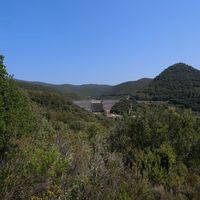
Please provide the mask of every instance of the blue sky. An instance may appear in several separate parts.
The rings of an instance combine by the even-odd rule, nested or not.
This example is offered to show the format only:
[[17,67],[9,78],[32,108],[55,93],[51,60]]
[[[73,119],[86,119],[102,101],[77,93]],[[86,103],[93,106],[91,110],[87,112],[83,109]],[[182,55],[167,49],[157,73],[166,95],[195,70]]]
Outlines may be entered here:
[[5,63],[10,74],[14,74],[17,79],[41,81],[53,83],[70,83],[74,84],[93,83],[97,83],[116,84],[125,81],[138,79],[144,77],[154,77],[164,69],[169,66],[177,62],[185,62],[195,67],[200,69],[200,0],[168,0],[164,1],[158,0],[0,0],[1,11],[0,16],[0,54],[5,55]]

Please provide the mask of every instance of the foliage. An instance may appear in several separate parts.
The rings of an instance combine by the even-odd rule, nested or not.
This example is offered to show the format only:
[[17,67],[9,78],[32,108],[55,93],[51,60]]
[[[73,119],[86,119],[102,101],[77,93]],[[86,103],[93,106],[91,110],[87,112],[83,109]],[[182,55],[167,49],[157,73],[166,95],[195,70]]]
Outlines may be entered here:
[[143,78],[136,81],[131,81],[119,84],[112,87],[108,90],[103,93],[102,95],[104,98],[107,97],[111,98],[112,97],[120,97],[124,96],[135,95],[137,91],[139,91],[143,89],[147,86],[148,86],[152,79],[147,78]]
[[124,99],[126,98],[122,99],[117,103],[113,106],[110,112],[115,114],[124,115],[132,115],[134,111],[135,112],[137,109],[138,105],[137,101],[133,98]]
[[[79,108],[73,104],[69,97],[59,92],[44,88],[27,88],[23,92],[17,88],[3,65],[3,57],[0,57],[1,64],[0,69],[0,82],[1,86],[0,107],[1,111],[0,120],[1,141],[0,186],[0,199],[5,200],[15,199],[20,200],[26,199],[37,200],[63,200],[67,199],[72,200],[76,199],[119,200],[152,200],[156,199],[197,200],[200,194],[200,173],[199,169],[200,159],[200,120],[199,116],[191,111],[180,109],[170,109],[165,106],[138,106],[134,99],[124,100],[114,107],[115,111],[124,115],[120,119],[109,119],[104,114],[96,116]],[[132,113],[127,112],[133,102]]]
[[12,140],[18,138],[19,138],[25,134],[29,134],[31,133],[31,129],[33,125],[33,117],[31,113],[31,108],[30,104],[28,100],[23,94],[15,85],[11,77],[7,74],[6,69],[3,63],[4,58],[0,55],[0,163],[3,162],[4,157],[14,150],[14,145],[12,144]]
[[[176,191],[176,195],[184,197],[191,193],[188,191],[191,190],[190,181],[188,183],[188,175],[193,171],[197,172],[195,174],[198,178],[193,180],[198,186],[198,181],[199,175],[197,164],[199,161],[199,156],[197,156],[199,140],[200,139],[199,130],[200,126],[198,117],[194,116],[194,114],[189,111],[175,111],[160,107],[158,108],[152,108],[146,109],[138,114],[135,118],[128,118],[121,122],[119,124],[110,136],[111,149],[112,151],[122,153],[123,157],[124,166],[131,168],[134,166],[138,167],[140,172],[143,176],[147,176],[152,185],[163,185],[167,192],[170,188]],[[195,194],[199,190],[196,188],[195,192],[190,192]]]

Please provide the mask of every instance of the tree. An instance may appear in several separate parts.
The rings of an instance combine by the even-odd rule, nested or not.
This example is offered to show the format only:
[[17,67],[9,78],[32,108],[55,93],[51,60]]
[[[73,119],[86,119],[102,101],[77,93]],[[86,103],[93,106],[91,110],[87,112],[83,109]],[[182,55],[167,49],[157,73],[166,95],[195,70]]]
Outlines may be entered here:
[[2,162],[5,157],[14,147],[13,140],[21,137],[22,135],[27,134],[31,131],[31,128],[33,123],[33,119],[31,109],[31,107],[28,100],[25,96],[16,86],[11,76],[9,76],[6,70],[6,68],[4,64],[4,57],[0,55],[0,163]]

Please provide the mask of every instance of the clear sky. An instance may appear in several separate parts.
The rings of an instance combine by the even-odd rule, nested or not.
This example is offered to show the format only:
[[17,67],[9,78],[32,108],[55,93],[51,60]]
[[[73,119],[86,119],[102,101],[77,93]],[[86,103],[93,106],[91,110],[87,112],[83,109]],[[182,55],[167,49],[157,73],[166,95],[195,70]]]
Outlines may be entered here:
[[93,83],[99,83],[116,84],[125,81],[138,79],[144,77],[153,77],[159,73],[168,66],[177,62],[185,62],[200,69],[200,0],[0,0],[0,54],[5,55],[5,63],[9,72],[19,79],[28,80],[41,81],[53,83],[70,83],[74,84]]

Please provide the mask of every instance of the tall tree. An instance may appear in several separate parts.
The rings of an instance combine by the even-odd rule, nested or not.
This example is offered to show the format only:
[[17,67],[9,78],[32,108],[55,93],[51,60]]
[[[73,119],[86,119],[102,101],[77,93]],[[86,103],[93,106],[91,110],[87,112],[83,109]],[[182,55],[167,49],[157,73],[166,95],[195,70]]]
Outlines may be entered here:
[[6,70],[6,68],[4,64],[4,56],[0,55],[0,163],[4,159],[7,154],[12,150],[14,146],[12,142],[13,140],[18,138],[22,136],[22,135],[30,132],[31,128],[32,120],[31,107],[28,100],[25,96],[16,86],[11,76],[9,76]]

